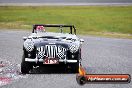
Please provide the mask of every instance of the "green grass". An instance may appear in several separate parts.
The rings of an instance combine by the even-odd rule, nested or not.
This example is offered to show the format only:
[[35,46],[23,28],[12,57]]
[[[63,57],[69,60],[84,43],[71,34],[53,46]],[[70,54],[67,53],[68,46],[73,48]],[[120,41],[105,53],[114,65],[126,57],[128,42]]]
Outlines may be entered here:
[[2,6],[4,7],[0,7],[0,29],[31,29],[33,24],[74,24],[78,30],[77,30],[79,34],[83,34],[87,35],[88,34],[93,35],[112,36],[119,37],[123,36],[128,37],[132,37],[132,6],[50,6],[32,7],[20,7]]

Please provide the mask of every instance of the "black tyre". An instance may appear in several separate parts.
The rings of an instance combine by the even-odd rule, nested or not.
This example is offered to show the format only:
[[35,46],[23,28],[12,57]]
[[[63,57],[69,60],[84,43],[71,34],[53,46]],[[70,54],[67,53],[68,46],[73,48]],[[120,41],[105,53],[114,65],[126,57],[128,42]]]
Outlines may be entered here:
[[74,64],[72,64],[71,69],[73,73],[78,73],[79,71],[79,62],[78,62]]
[[22,57],[21,68],[21,73],[26,74],[30,73],[29,72],[32,68],[32,67],[31,63],[25,61],[25,55],[24,53]]

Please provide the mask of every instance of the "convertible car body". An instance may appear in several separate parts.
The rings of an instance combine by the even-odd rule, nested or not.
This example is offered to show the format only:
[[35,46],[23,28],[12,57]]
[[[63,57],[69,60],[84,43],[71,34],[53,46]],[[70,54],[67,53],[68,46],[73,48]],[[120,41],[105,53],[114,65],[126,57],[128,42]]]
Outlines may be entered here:
[[21,72],[26,74],[27,73],[34,67],[32,66],[42,66],[40,65],[47,66],[57,65],[61,66],[64,65],[71,68],[73,72],[78,72],[78,69],[81,62],[81,46],[84,41],[83,39],[79,39],[76,35],[76,27],[75,29],[74,25],[69,25],[47,24],[36,24],[38,25],[33,25],[33,30],[31,35],[27,37],[23,37],[24,41],[23,48],[23,53],[21,65]]

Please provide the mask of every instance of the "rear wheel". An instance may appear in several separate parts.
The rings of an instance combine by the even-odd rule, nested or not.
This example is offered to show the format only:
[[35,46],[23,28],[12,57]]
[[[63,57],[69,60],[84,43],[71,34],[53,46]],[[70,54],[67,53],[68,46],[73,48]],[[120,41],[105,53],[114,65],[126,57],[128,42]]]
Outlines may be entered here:
[[25,61],[25,55],[24,53],[22,57],[21,68],[21,72],[24,74],[28,74],[29,72],[32,68],[32,67],[31,63]]

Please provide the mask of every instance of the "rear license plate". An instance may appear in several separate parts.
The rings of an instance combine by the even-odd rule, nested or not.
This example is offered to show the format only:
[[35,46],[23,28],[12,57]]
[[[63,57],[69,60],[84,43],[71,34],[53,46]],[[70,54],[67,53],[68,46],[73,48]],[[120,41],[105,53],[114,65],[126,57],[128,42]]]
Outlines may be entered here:
[[43,64],[59,64],[59,59],[53,58],[45,58]]

